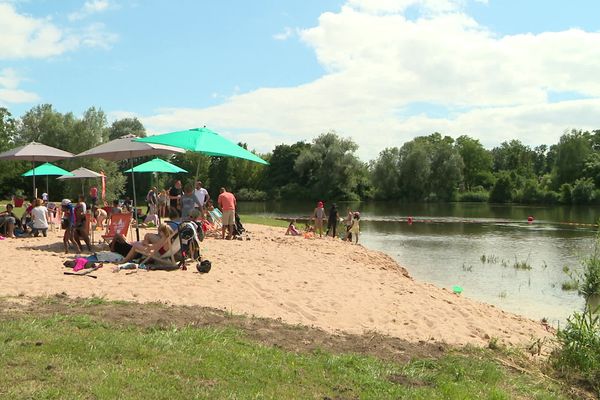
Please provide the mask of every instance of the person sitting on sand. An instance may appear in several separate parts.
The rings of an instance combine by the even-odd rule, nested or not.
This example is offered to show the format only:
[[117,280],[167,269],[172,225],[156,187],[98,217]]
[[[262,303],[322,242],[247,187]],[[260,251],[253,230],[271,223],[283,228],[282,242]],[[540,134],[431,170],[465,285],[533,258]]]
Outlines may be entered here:
[[45,238],[47,235],[49,214],[48,216],[48,210],[43,204],[43,200],[38,198],[39,199],[35,199],[34,205],[35,205],[31,212],[33,222],[32,223],[32,233],[34,237],[38,237],[40,232]]
[[324,206],[323,202],[319,201],[316,208],[314,209],[313,216],[314,221],[315,233],[318,232],[320,237],[322,237],[323,229],[323,222],[325,218],[325,213]]
[[300,235],[300,231],[295,227],[296,221],[295,219],[291,221],[286,231],[285,235],[289,235],[296,236]]
[[6,211],[0,212],[0,229],[4,229],[7,237],[14,238],[16,237],[14,233],[15,228],[18,224],[19,220],[13,211],[13,204],[6,204]]
[[153,254],[157,252],[161,255],[165,254],[169,249],[171,244],[170,241],[173,231],[170,226],[163,222],[158,229],[158,234],[147,234],[142,242],[134,242],[131,244],[127,243],[126,239],[120,234],[116,235],[110,245],[110,250],[125,256],[121,262],[126,263],[140,257],[145,254],[148,255]]

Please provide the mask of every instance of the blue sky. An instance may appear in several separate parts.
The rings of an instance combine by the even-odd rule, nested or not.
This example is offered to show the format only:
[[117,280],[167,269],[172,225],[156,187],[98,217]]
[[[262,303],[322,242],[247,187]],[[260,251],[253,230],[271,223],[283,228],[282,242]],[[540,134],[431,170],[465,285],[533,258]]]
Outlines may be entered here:
[[464,133],[479,138],[487,147],[515,137],[530,145],[555,142],[566,128],[600,129],[600,43],[599,2],[590,0],[564,2],[499,0],[370,0],[236,1],[0,0],[0,104],[19,116],[38,103],[52,103],[58,111],[80,114],[91,105],[102,108],[112,119],[137,115],[152,134],[206,125],[235,140],[242,140],[261,151],[268,151],[278,144],[307,140],[331,129],[358,142],[362,159],[373,159],[384,147],[399,146],[413,137],[437,131],[456,137]]

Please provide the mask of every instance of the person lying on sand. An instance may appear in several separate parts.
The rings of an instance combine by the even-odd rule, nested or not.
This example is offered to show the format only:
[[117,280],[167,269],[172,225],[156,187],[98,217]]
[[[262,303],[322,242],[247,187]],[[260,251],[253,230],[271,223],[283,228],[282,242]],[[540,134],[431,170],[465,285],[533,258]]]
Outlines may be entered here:
[[173,233],[173,231],[165,222],[158,227],[158,234],[149,233],[145,235],[144,240],[140,242],[127,243],[126,239],[118,233],[110,243],[110,250],[124,256],[123,263],[129,262],[144,255],[149,255],[157,252],[161,255],[165,254],[170,249],[170,238]]

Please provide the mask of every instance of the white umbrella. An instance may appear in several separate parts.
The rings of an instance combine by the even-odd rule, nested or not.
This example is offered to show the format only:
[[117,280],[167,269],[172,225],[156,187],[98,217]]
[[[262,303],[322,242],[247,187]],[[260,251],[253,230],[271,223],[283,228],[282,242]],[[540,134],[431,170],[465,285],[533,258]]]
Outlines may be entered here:
[[[9,150],[0,154],[0,160],[17,160],[32,161],[33,167],[35,170],[35,162],[40,161],[49,162],[73,157],[73,154],[56,148],[35,142],[32,142],[26,145]],[[37,197],[35,186],[35,173],[33,173],[33,196]]]
[[[131,164],[131,168],[133,168],[133,158],[141,157],[145,156],[162,155],[177,153],[184,153],[185,150],[175,147],[157,144],[137,142],[133,140],[138,138],[134,135],[127,135],[122,137],[100,145],[76,155],[75,157],[91,157],[100,158],[111,161],[116,161],[128,159]],[[131,173],[132,181],[134,208],[137,214],[137,202],[135,190],[135,179],[133,171]],[[138,241],[139,239],[139,229],[136,223],[136,235]]]
[[82,179],[82,194],[85,195],[83,183],[83,179],[90,178],[99,178],[103,176],[102,174],[96,172],[83,167],[77,169],[69,172],[72,175],[64,175],[56,178],[60,180],[77,179]]

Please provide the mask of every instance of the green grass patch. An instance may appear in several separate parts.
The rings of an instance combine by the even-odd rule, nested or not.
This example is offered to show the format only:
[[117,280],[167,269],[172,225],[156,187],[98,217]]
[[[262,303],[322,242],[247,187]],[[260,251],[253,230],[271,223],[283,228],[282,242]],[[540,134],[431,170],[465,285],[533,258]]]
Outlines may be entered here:
[[290,222],[281,220],[270,217],[261,216],[253,215],[240,215],[240,218],[243,224],[249,223],[253,224],[257,224],[276,227],[283,227],[287,228]]
[[10,399],[117,398],[140,399],[204,398],[209,399],[232,398],[240,399],[261,398],[301,399],[306,398],[415,399],[508,399],[512,398],[557,399],[563,398],[558,386],[504,368],[493,359],[495,353],[485,350],[465,350],[464,354],[450,353],[440,359],[415,360],[404,365],[356,354],[334,354],[320,350],[304,353],[295,353],[249,340],[241,330],[229,328],[149,327],[115,326],[83,314],[42,318],[24,317],[20,319],[0,321],[0,364],[3,374],[0,384],[0,397]]

